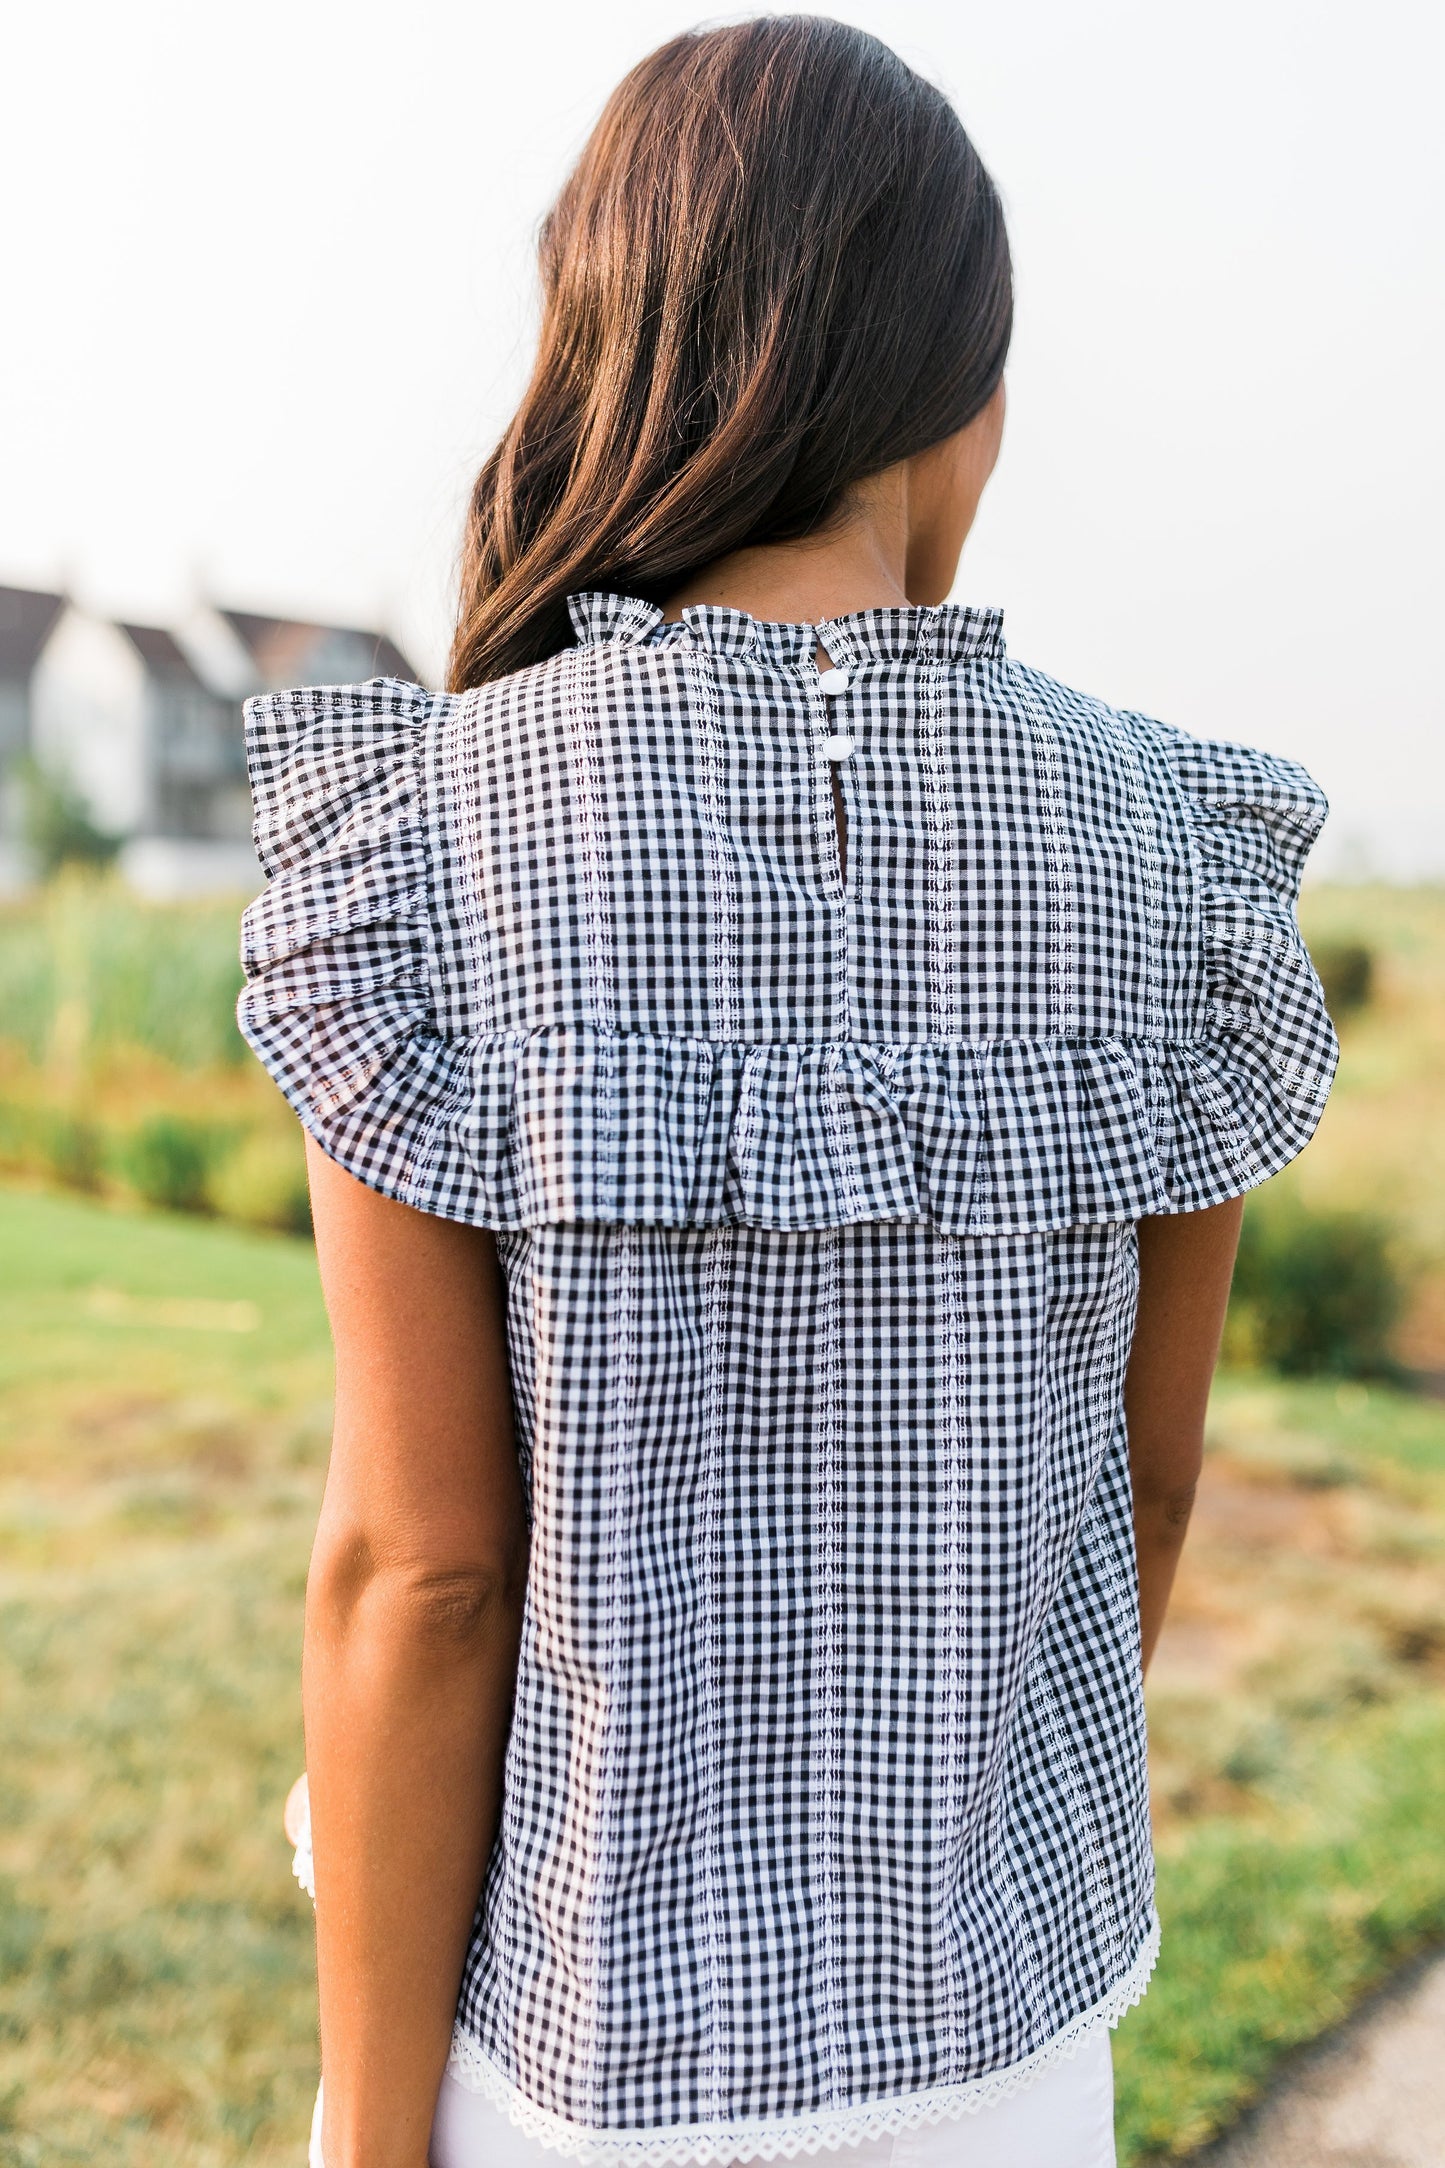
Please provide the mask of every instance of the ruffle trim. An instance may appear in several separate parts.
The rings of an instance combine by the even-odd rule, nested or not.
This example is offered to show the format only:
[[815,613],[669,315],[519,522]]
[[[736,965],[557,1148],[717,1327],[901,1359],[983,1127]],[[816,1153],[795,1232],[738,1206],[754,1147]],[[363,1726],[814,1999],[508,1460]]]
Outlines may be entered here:
[[1083,2039],[1102,2023],[1114,2027],[1144,1995],[1159,1952],[1159,1922],[1154,1916],[1142,1949],[1127,1973],[1105,1997],[1075,2018],[1039,2050],[1006,2069],[966,2082],[872,2103],[815,2111],[797,2118],[743,2120],[719,2125],[683,2125],[660,2131],[606,2131],[570,2123],[530,2101],[459,2025],[455,2033],[448,2068],[457,2083],[488,2098],[530,2139],[585,2168],[682,2168],[737,2161],[787,2159],[810,2155],[976,2113],[1028,2088],[1047,2068],[1076,2054]]
[[961,1236],[1037,1232],[1199,1209],[1246,1191],[1288,1163],[1314,1132],[1330,1078],[1282,1069],[1247,1035],[1188,1043],[1111,1040],[882,1045],[845,1041],[808,1045],[721,1043],[563,1025],[449,1041],[436,1036],[420,992],[402,985],[310,1006],[277,1007],[275,988],[254,988],[241,1007],[242,1031],[325,1152],[367,1185],[438,1215],[497,1230],[567,1224],[694,1226],[733,1224],[799,1231],[871,1221],[922,1221]]
[[725,655],[763,659],[788,666],[812,656],[819,641],[834,660],[856,666],[871,660],[952,663],[977,658],[1000,659],[1004,653],[1002,612],[996,608],[947,603],[937,606],[880,607],[814,623],[762,621],[723,604],[685,607],[678,622],[665,622],[662,608],[643,599],[607,591],[585,591],[568,596],[569,617],[579,646],[591,646],[614,642],[628,645],[669,644],[683,639]]

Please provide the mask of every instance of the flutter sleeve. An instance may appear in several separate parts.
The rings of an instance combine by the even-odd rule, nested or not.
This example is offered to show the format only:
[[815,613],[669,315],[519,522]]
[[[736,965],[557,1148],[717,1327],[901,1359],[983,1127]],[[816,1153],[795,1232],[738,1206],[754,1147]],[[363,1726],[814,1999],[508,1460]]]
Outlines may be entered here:
[[330,1154],[371,1186],[410,1200],[445,1079],[446,1055],[433,1024],[425,747],[441,699],[416,686],[384,679],[353,687],[305,689],[257,698],[246,706],[247,755],[254,802],[256,850],[270,885],[243,915],[242,955],[247,981],[237,1009],[241,1032],[310,1132]]
[[1296,914],[1302,869],[1329,810],[1324,794],[1299,764],[1254,749],[1169,734],[1168,754],[1191,842],[1193,905],[1180,921],[1192,953],[1185,976],[1188,1027],[1163,1053],[1173,1075],[1165,1109],[1168,1210],[1200,1209],[1255,1186],[1279,1171],[1303,1149],[1318,1124],[1337,1067],[1337,1041]]

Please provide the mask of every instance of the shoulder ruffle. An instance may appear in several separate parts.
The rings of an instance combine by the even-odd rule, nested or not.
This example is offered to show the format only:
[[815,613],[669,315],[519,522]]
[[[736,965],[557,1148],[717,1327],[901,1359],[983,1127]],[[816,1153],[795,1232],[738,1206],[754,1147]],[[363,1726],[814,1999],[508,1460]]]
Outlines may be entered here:
[[440,1031],[426,753],[447,698],[383,679],[366,686],[275,695],[249,703],[247,722],[258,850],[272,885],[244,914],[241,1030],[323,1149],[367,1185],[434,1214],[499,1230],[570,1222],[811,1229],[870,1220],[927,1220],[959,1235],[1033,1232],[1203,1208],[1262,1181],[1298,1151],[1314,1128],[1333,1068],[1335,1041],[1292,913],[1300,863],[1323,816],[1323,799],[1301,770],[1263,756],[1162,735],[1193,822],[1203,910],[1190,921],[1207,942],[1206,990],[1191,1028],[1151,1036],[886,1045],[847,1041],[751,1044],[611,1031],[585,1021],[462,1037]]
[[242,959],[248,982],[237,1007],[241,1031],[311,1131],[326,1145],[333,1113],[379,1085],[388,1060],[430,1016],[428,868],[422,748],[437,698],[416,686],[382,678],[360,686],[284,692],[252,699],[246,706],[247,756],[254,801],[256,850],[271,883],[242,916]]
[[1243,746],[1168,733],[1165,748],[1192,830],[1199,878],[1198,921],[1204,945],[1202,1035],[1195,1052],[1207,1098],[1218,1102],[1217,1128],[1227,1122],[1242,1139],[1241,1162],[1251,1187],[1277,1172],[1305,1146],[1316,1128],[1335,1073],[1339,1047],[1295,910],[1304,864],[1329,811],[1325,795],[1305,770],[1292,761]]

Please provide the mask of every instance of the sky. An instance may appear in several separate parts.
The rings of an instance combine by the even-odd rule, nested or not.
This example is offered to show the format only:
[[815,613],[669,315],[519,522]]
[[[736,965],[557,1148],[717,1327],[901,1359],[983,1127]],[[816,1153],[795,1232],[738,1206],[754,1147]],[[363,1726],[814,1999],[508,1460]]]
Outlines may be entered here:
[[[1441,669],[1445,140],[1438,116],[1445,12],[1420,0],[1215,0],[1208,8],[1108,0],[910,0],[829,10],[882,36],[949,92],[1002,190],[1014,248],[1019,302],[1004,452],[959,572],[958,599],[1002,604],[1012,652],[1091,692],[1208,736],[1240,738],[1305,760],[1335,805],[1316,866],[1345,877],[1445,878],[1445,673]],[[699,17],[664,0],[535,0],[508,8],[449,0],[48,1],[7,27],[8,113],[0,144],[10,308],[0,355],[0,582],[65,586],[91,606],[163,623],[204,593],[237,606],[387,626],[432,682],[442,670],[465,493],[524,384],[533,332],[535,228],[612,84],[635,58]]]

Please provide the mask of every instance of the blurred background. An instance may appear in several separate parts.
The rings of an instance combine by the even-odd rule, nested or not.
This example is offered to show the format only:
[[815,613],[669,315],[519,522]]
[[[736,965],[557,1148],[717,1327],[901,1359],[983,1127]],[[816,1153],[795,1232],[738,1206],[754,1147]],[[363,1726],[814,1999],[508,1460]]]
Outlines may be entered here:
[[[659,0],[495,10],[447,0],[257,0],[246,10],[64,0],[9,27],[10,101],[0,152],[12,310],[0,360],[0,1787],[0,2164],[298,2161],[315,2073],[308,1908],[289,1882],[278,1806],[302,1759],[296,1681],[304,1568],[326,1452],[330,1375],[295,1124],[234,1033],[237,912],[254,888],[239,704],[254,689],[388,673],[440,682],[464,496],[524,382],[532,330],[534,229],[613,81],[643,51],[696,18]],[[1445,1934],[1445,1130],[1445,767],[1437,599],[1442,587],[1442,16],[1421,4],[1225,0],[1206,13],[1137,5],[882,3],[830,9],[879,33],[950,92],[1004,191],[1017,261],[1018,320],[1004,456],[961,568],[959,599],[1003,604],[1013,652],[1108,699],[1302,758],[1335,803],[1303,909],[1345,1053],[1317,1144],[1250,1206],[1197,1526],[1151,1692],[1165,1954],[1154,1991],[1118,2036],[1122,2160],[1182,2158],[1230,2121],[1291,2045],[1323,2031],[1397,1962]]]

